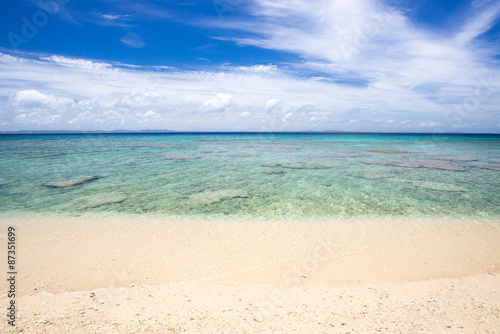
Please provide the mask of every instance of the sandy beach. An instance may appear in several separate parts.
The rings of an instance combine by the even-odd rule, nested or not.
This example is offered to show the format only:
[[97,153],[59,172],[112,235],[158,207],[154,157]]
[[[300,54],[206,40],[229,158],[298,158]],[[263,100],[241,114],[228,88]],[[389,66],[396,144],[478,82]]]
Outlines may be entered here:
[[[96,219],[91,217],[47,218],[1,218],[0,223],[2,231],[13,225],[17,232],[17,325],[15,330],[2,321],[2,332],[63,333],[291,333],[496,333],[500,325],[500,223],[491,221],[423,220],[355,220],[320,222],[275,222],[177,221],[137,217]],[[7,305],[7,294],[1,296],[2,305]],[[7,281],[3,280],[2,291],[7,291]],[[6,234],[2,234],[2,244],[6,245]],[[2,267],[6,269],[6,259],[2,256]]]
[[130,334],[134,333],[219,334],[500,334],[500,0],[318,0],[213,0],[209,1],[125,0],[70,1],[66,0],[0,0],[0,127],[0,334]]

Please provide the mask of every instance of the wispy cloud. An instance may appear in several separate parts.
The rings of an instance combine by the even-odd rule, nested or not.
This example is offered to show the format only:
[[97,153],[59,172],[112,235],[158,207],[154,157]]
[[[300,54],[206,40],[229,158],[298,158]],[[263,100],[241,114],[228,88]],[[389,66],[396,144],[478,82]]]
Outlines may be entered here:
[[121,38],[121,42],[126,45],[130,47],[137,48],[142,48],[148,45],[147,43],[143,41],[142,37],[135,33],[131,32],[129,32]]
[[121,13],[125,13],[132,16],[137,19],[141,19],[145,18],[152,19],[170,19],[176,16],[172,12],[164,7],[165,6],[158,5],[152,1],[145,1],[123,0],[115,1],[117,0],[105,0],[109,5],[114,7]]
[[92,15],[95,17],[95,23],[106,26],[112,26],[126,28],[130,28],[134,26],[131,23],[133,16],[129,14],[125,14],[105,13],[96,12]]
[[492,26],[494,22],[498,20],[500,9],[500,1],[482,0],[480,1],[474,1],[472,5],[472,12],[469,19],[455,38],[456,42],[462,45],[465,45],[469,43],[477,37],[489,30]]
[[57,65],[79,69],[86,71],[96,72],[100,73],[108,71],[116,71],[116,69],[113,69],[111,64],[102,62],[98,62],[81,59],[75,59],[61,56],[54,55],[49,57],[43,56],[40,57],[41,60],[45,60]]
[[245,37],[234,36],[221,36],[222,39],[234,41],[241,44],[296,53],[307,60],[314,70],[321,70],[332,76],[363,78],[376,85],[413,87],[425,84],[434,84],[465,83],[472,78],[491,71],[490,67],[483,64],[490,62],[476,46],[470,46],[469,42],[489,29],[493,21],[497,19],[500,6],[499,2],[472,8],[468,21],[458,25],[455,37],[448,39],[419,28],[405,16],[404,12],[376,1],[363,0],[345,1],[336,0],[311,2],[300,0],[296,0],[291,3],[280,1],[255,0],[252,9],[253,18],[244,22],[227,20],[222,22],[215,20],[207,24],[233,30],[244,31],[251,34]]
[[105,20],[112,21],[116,21],[129,20],[131,17],[131,15],[110,14],[104,14],[100,13],[96,15]]

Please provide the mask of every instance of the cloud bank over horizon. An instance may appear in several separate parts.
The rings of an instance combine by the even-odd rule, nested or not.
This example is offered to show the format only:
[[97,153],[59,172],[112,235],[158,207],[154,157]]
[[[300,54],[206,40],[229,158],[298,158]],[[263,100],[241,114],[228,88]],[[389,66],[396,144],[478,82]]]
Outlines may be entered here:
[[[94,59],[71,56],[64,52],[19,51],[0,47],[0,131],[19,130],[119,130],[162,129],[196,131],[277,131],[331,130],[397,132],[451,132],[500,133],[500,43],[493,42],[499,33],[500,2],[475,0],[467,3],[454,24],[436,29],[413,17],[411,9],[400,4],[371,0],[321,0],[313,3],[303,0],[283,1],[253,0],[233,10],[236,14],[227,13],[222,17],[201,12],[199,20],[183,24],[187,27],[209,32],[208,40],[241,50],[261,50],[281,56],[267,56],[265,62],[245,62],[236,50],[229,57],[231,61],[214,60],[210,43],[203,47],[198,62],[179,65],[168,61],[157,63],[133,62],[155,46],[154,38],[131,31],[117,37],[118,43],[135,53],[128,62],[109,58]],[[120,0],[122,12],[94,12],[99,21],[91,23],[102,28],[104,19],[115,29],[127,29],[138,22],[124,9],[129,2]],[[147,7],[135,9],[135,16],[159,17]],[[165,11],[161,20],[171,19],[176,14]],[[294,55],[284,61],[281,55]]]

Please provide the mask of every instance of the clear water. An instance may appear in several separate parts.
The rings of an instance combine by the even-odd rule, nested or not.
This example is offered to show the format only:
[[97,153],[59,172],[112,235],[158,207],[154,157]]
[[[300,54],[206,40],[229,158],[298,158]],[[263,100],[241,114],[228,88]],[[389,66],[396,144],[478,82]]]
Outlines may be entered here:
[[[74,215],[92,214],[103,215],[147,215],[151,216],[220,219],[292,219],[297,220],[406,217],[439,217],[499,219],[500,212],[500,136],[357,135],[253,134],[88,134],[80,135],[0,135],[0,207],[2,216],[55,214]],[[100,178],[91,182],[64,188],[49,188],[44,183],[68,180],[94,175]],[[403,150],[409,153],[374,152],[370,150]]]

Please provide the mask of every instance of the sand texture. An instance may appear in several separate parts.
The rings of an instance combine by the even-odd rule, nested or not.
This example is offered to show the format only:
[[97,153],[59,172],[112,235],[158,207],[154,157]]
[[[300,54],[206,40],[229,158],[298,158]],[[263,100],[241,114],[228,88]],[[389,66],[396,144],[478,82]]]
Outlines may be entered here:
[[[16,227],[18,248],[18,328],[10,328],[3,319],[0,326],[1,332],[66,333],[342,333],[497,333],[500,326],[500,223],[488,221],[416,221],[267,222],[173,221],[133,218],[124,219],[66,218],[0,219],[0,228],[5,231],[9,225]],[[0,299],[2,306],[8,303],[4,293]],[[6,291],[6,281],[2,282],[2,291]],[[5,233],[0,239],[5,246]],[[7,259],[1,258],[3,269]]]

